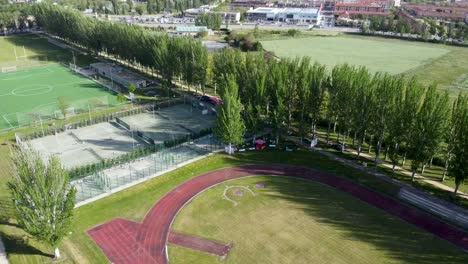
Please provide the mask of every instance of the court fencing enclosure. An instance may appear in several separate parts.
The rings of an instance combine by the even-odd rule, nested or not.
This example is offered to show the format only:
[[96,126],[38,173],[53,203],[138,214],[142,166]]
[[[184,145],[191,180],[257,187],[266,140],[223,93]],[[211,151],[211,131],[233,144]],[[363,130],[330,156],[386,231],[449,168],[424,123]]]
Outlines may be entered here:
[[176,168],[186,162],[200,158],[208,154],[222,149],[222,145],[212,134],[204,137],[172,147],[163,149],[157,152],[141,158],[106,169],[80,179],[71,181],[71,184],[76,187],[77,191],[76,201],[80,206],[85,201],[107,193],[111,193],[121,189],[123,187],[132,185],[161,174],[169,170]]
[[52,155],[56,155],[65,167],[69,170],[73,185],[77,188],[77,203],[81,204],[150,178],[175,168],[179,165],[223,149],[223,145],[211,133],[211,128],[215,120],[215,115],[187,100],[177,99],[170,103],[164,103],[153,105],[145,105],[95,118],[94,123],[87,120],[65,125],[61,127],[49,127],[44,131],[39,131],[32,133],[16,134],[18,145],[33,149],[41,153],[45,160]]

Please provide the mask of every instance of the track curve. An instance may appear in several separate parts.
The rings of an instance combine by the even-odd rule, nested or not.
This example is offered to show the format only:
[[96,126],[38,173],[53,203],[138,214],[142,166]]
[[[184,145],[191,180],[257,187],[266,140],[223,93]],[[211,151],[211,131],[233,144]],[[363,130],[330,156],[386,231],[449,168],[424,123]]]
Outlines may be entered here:
[[[130,229],[124,229],[128,237],[118,244],[110,245],[108,236],[111,231],[118,235],[123,232],[110,226],[115,221],[126,221],[119,219],[87,231],[113,263],[149,263],[168,264],[167,243],[171,225],[177,214],[187,203],[201,192],[215,185],[225,181],[255,175],[262,176],[266,175],[298,178],[320,182],[336,189],[350,194],[358,199],[383,210],[444,239],[468,251],[468,233],[446,223],[442,222],[423,212],[415,209],[391,198],[382,195],[349,180],[329,174],[306,168],[283,165],[259,164],[234,167],[216,170],[188,180],[168,193],[150,210],[141,224],[134,223]],[[130,258],[118,253],[131,251],[130,249],[141,253],[136,260],[134,255]]]

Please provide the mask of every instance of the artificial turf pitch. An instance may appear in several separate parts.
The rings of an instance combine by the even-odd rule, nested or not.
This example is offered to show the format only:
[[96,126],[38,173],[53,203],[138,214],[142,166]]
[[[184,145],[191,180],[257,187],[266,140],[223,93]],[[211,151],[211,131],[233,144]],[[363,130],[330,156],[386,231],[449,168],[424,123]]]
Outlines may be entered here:
[[39,113],[59,111],[58,104],[58,98],[63,97],[70,107],[74,107],[74,103],[81,102],[98,98],[102,102],[104,98],[109,106],[118,104],[115,95],[106,88],[86,78],[75,73],[69,69],[58,64],[49,64],[45,66],[12,72],[0,74],[0,131],[17,127],[25,124],[20,124],[22,120],[18,120],[18,112],[27,115],[30,113]]

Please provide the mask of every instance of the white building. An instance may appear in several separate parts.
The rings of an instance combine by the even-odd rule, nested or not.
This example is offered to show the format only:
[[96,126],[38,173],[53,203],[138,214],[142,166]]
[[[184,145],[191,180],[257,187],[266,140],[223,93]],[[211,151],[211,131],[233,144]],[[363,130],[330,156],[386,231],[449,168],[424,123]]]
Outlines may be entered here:
[[113,64],[100,62],[96,63],[90,64],[90,68],[96,73],[108,79],[118,83],[124,87],[128,88],[132,84],[137,88],[142,88],[147,86],[147,83],[145,79],[132,72],[126,70],[119,66]]
[[247,19],[251,21],[275,21],[286,22],[299,23],[320,24],[321,19],[320,8],[271,8],[261,7],[251,10],[247,11]]
[[172,33],[176,35],[193,36],[197,35],[199,33],[203,32],[207,32],[208,35],[213,35],[213,31],[205,26],[178,26],[174,32]]

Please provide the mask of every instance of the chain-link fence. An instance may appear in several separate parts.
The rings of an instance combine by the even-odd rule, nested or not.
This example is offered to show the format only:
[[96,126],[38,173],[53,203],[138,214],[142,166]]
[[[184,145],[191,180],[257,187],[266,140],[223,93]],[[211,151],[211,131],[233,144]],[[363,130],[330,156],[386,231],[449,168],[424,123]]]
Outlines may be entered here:
[[78,203],[115,190],[124,186],[128,186],[135,182],[148,178],[173,168],[185,162],[222,149],[222,145],[212,134],[204,137],[169,148],[164,148],[152,154],[126,163],[118,164],[110,168],[96,172],[89,176],[76,180],[71,182],[77,189],[77,193],[76,202]]

